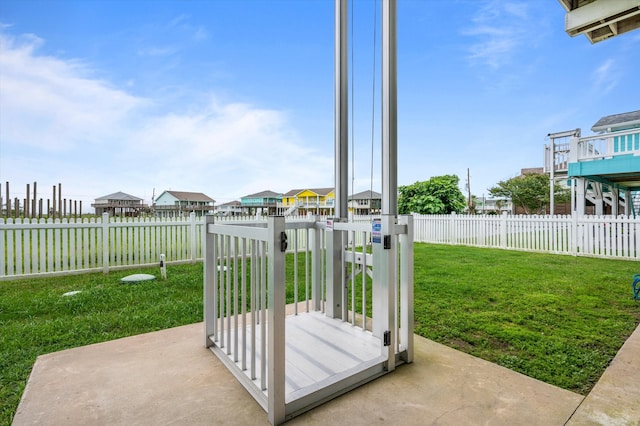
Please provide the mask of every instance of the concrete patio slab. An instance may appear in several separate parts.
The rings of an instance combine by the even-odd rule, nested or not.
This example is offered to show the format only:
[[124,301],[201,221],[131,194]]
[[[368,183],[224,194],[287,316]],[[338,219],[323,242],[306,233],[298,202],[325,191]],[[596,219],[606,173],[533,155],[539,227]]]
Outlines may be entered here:
[[[253,399],[209,350],[204,348],[204,331],[201,323],[156,332],[63,351],[38,357],[14,419],[15,426],[38,424],[57,425],[112,425],[191,424],[254,425],[267,424],[267,415]],[[398,367],[394,372],[327,403],[292,420],[290,424],[320,425],[333,424],[366,425],[378,424],[433,425],[485,424],[490,425],[564,425],[583,400],[583,396],[558,388],[420,337],[415,336],[415,363]]]

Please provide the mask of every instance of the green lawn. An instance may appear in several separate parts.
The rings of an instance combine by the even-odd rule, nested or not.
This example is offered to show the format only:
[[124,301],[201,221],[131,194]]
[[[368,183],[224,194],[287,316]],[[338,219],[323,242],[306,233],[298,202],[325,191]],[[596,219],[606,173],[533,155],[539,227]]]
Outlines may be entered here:
[[640,303],[634,302],[632,295],[632,275],[640,272],[640,264],[633,262],[454,246],[415,244],[415,332],[420,335],[555,385],[582,394],[588,393],[623,343],[640,322]]
[[[124,276],[140,272],[152,273],[159,277],[158,270],[132,270],[113,272],[107,275],[96,273],[58,277],[0,282],[0,425],[10,424],[33,364],[38,355],[84,345],[202,321],[202,264],[169,267],[168,281],[155,281],[142,284],[121,284],[119,280]],[[73,297],[61,297],[64,293],[76,290],[83,291]]]
[[[640,264],[633,262],[560,256],[454,246],[415,244],[415,309],[416,333],[555,385],[583,394],[589,391],[624,341],[640,322],[640,304],[633,301],[631,295],[631,275],[640,272]],[[168,280],[134,285],[119,284],[120,277],[139,272],[159,274],[157,270],[126,270],[104,275],[100,273],[0,282],[0,424],[10,424],[33,364],[38,355],[117,338],[202,321],[202,264],[169,266]],[[63,293],[75,290],[83,291],[73,297],[62,297]],[[300,270],[304,271],[304,257],[300,257]]]

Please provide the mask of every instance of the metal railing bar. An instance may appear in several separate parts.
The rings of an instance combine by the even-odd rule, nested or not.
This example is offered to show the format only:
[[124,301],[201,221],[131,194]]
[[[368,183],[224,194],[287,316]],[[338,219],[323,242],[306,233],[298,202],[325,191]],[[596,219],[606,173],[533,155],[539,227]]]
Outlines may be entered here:
[[[298,229],[293,229],[294,239],[294,315],[298,315],[298,300],[299,302],[298,295]],[[308,240],[306,245],[308,246]]]
[[309,242],[311,233],[311,229],[307,228],[306,232],[307,242],[305,245],[306,246],[304,254],[304,291],[306,307],[308,314],[310,308],[309,305],[309,297],[310,293],[309,286],[309,259],[311,256],[311,247],[309,247]]
[[317,284],[319,287],[318,294],[319,292],[319,304],[320,310],[324,313],[326,309],[326,273],[327,275],[326,266],[326,228],[318,228],[315,232],[316,236],[319,241],[319,252],[318,259],[320,266],[320,278]]
[[251,275],[250,281],[251,291],[250,290],[251,313],[251,372],[250,376],[252,380],[256,380],[256,362],[257,318],[256,311],[257,305],[256,301],[257,297],[257,249],[257,240],[251,240]]
[[355,327],[356,309],[356,296],[355,298],[356,292],[355,288],[356,278],[356,264],[355,260],[356,256],[355,244],[356,236],[356,231],[348,231],[352,238],[351,251],[354,261],[351,265],[351,309],[352,315],[351,322]]
[[208,224],[207,232],[223,234],[229,236],[245,238],[253,238],[261,240],[266,240],[268,233],[268,229],[261,226],[256,226],[254,227],[244,224],[240,226],[225,224],[214,224]]
[[266,391],[267,387],[266,382],[267,378],[266,369],[266,358],[267,350],[266,345],[267,341],[266,324],[266,318],[267,302],[266,297],[267,291],[266,268],[267,264],[266,253],[266,241],[260,241],[260,264],[260,298],[261,334],[261,349],[260,353],[261,363],[261,389]]
[[225,238],[226,258],[223,269],[226,277],[226,310],[227,322],[226,320],[227,328],[227,355],[230,355],[232,350],[231,343],[231,330],[232,314],[231,310],[232,304],[231,296],[232,298],[231,268],[231,264],[230,260],[231,252],[230,247],[231,237],[227,235]]
[[225,293],[224,294],[225,285],[224,276],[225,278],[224,269],[222,266],[224,257],[224,244],[225,236],[219,238],[219,255],[216,264],[216,272],[219,276],[219,295],[218,302],[219,300],[220,333],[220,347],[223,348],[225,347],[224,335],[225,323],[225,311],[224,307]]
[[212,301],[213,309],[213,327],[214,335],[213,337],[214,341],[218,341],[219,312],[218,299],[219,273],[216,267],[217,264],[219,264],[218,259],[218,240],[219,238],[217,234],[213,234],[213,252],[212,256],[214,263],[213,265],[207,265],[212,268],[213,284],[213,303]]
[[236,254],[238,251],[238,237],[234,237],[233,242],[233,250],[234,254],[233,259],[233,269],[232,267],[234,289],[233,294],[234,305],[233,309],[234,313],[234,362],[238,362],[238,348],[239,344],[238,339],[238,277],[238,271],[237,264],[238,262]]
[[246,245],[246,239],[242,237],[241,242],[241,260],[241,281],[242,291],[241,289],[242,297],[242,365],[242,370],[246,371],[247,367],[246,362],[247,353],[246,349],[247,332],[246,334],[247,326],[247,314],[246,309],[247,303],[246,284],[246,264],[247,260]]
[[366,332],[367,322],[367,297],[366,287],[367,267],[366,244],[365,245],[367,233],[368,232],[364,231],[362,232],[363,248],[362,275],[362,330]]

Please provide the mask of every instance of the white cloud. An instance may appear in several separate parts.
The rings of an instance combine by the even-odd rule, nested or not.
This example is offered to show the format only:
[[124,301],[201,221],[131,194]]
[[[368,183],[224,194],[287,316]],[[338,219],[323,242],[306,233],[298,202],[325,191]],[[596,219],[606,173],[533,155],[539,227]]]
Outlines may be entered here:
[[515,3],[503,2],[503,6],[506,13],[511,16],[519,18],[521,20],[525,20],[529,19],[529,11],[527,3]]
[[277,111],[256,108],[246,104],[221,104],[214,99],[199,112],[194,114],[173,114],[152,118],[134,137],[138,143],[132,146],[131,158],[145,154],[146,158],[159,166],[159,173],[171,176],[184,175],[187,180],[206,180],[220,188],[225,185],[234,185],[252,192],[268,189],[283,192],[298,186],[331,186],[331,180],[332,160],[304,147],[295,132],[289,126],[286,115]]
[[593,84],[593,90],[602,94],[607,94],[616,87],[621,76],[620,72],[617,68],[615,63],[612,59],[608,59],[600,65],[592,72]]
[[484,64],[495,70],[499,69],[511,62],[514,55],[522,46],[533,42],[539,29],[533,30],[528,3],[518,2],[508,2],[493,0],[484,4],[472,19],[472,25],[463,29],[462,34],[472,37],[476,40],[469,48],[469,59],[474,63]]
[[198,27],[194,29],[193,38],[196,41],[202,41],[208,39],[208,33],[205,28],[202,27]]
[[[221,102],[214,95],[203,105],[168,105],[164,99],[142,99],[93,77],[86,63],[37,54],[42,41],[32,36],[19,40],[0,34],[0,83],[2,90],[0,101],[0,119],[1,180],[13,182],[15,188],[37,180],[43,187],[60,181],[83,201],[86,208],[97,197],[117,191],[149,198],[154,187],[157,194],[166,189],[204,192],[221,202],[266,189],[285,192],[294,187],[331,186],[332,157],[306,148],[284,112],[243,103]],[[156,106],[167,112],[161,114],[152,112]]]
[[487,65],[493,69],[497,69],[503,66],[508,59],[508,56],[517,44],[517,41],[513,39],[505,37],[491,37],[490,39],[484,42],[473,45],[470,49],[470,59],[479,61]]
[[178,27],[186,24],[187,21],[191,18],[190,15],[184,14],[180,14],[174,18],[168,23],[169,27]]
[[189,34],[192,39],[197,42],[205,40],[208,38],[208,33],[204,27],[200,26],[195,26],[190,23],[191,19],[191,16],[185,14],[181,14],[173,19],[169,22],[168,27],[170,29],[176,28],[184,32]]
[[0,83],[2,90],[0,101],[0,110],[2,117],[0,136],[3,144],[15,144],[26,145],[45,150],[70,149],[81,145],[97,143],[113,130],[115,124],[124,120],[132,110],[143,105],[145,101],[110,87],[104,82],[91,78],[87,67],[78,61],[69,60],[65,61],[52,57],[37,55],[37,51],[43,42],[34,35],[17,39],[0,35]]

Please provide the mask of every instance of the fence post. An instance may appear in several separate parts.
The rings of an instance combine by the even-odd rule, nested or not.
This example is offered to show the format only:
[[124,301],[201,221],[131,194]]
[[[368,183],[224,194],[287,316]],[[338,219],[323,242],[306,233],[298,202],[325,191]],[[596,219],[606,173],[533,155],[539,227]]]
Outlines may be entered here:
[[[6,231],[0,227],[0,247],[7,247],[6,239],[6,235],[11,232],[9,229]],[[4,252],[0,256],[0,276],[7,275],[5,268],[5,257]],[[9,222],[9,218],[5,219],[0,218],[0,225],[4,224]],[[1,204],[0,206],[0,214],[1,212]]]
[[403,215],[399,217],[399,222],[407,226],[407,230],[406,234],[399,234],[399,240],[401,253],[400,260],[400,312],[401,316],[400,323],[400,341],[406,350],[406,355],[405,362],[409,363],[413,362],[414,352],[413,348],[414,314],[414,254],[413,250],[414,236],[414,219],[412,215]]
[[456,219],[456,213],[452,211],[449,217],[449,243],[453,245],[454,244],[456,244],[456,237],[455,239],[456,231],[456,227],[457,223],[455,219]]
[[268,371],[267,375],[268,381],[268,417],[271,424],[279,424],[285,421],[285,299],[285,256],[286,248],[283,242],[283,234],[285,234],[285,220],[283,216],[269,216],[268,221],[268,240],[267,244],[268,258],[268,279],[267,283],[268,289],[268,317],[267,322],[268,330],[267,334],[268,338]]
[[109,220],[109,214],[105,212],[102,215],[102,251],[103,273],[107,275],[109,271],[110,259],[110,251]]
[[570,253],[575,256],[578,252],[578,213],[574,210],[572,213],[571,227],[570,246]]
[[500,222],[500,247],[504,249],[507,248],[507,212],[503,212],[502,215]]
[[191,263],[195,265],[197,256],[196,253],[197,242],[196,223],[196,214],[194,210],[190,214],[190,255]]
[[217,302],[215,298],[216,294],[216,280],[217,276],[216,247],[215,235],[208,231],[209,225],[214,223],[214,215],[206,215],[204,220],[203,233],[204,253],[203,257],[204,265],[204,283],[203,294],[204,304],[203,311],[205,331],[205,348],[214,345],[209,337],[217,333],[217,311],[216,313]]

